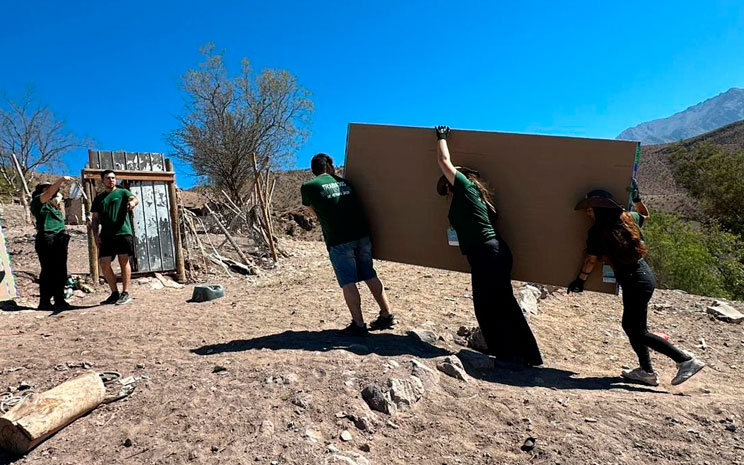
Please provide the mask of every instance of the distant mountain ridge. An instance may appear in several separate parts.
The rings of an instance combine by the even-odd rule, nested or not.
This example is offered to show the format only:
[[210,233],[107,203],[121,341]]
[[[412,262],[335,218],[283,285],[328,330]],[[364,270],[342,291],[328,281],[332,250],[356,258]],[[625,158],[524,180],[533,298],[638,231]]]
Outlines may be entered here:
[[691,138],[717,129],[727,125],[744,119],[744,88],[732,88],[727,91],[707,100],[703,101],[669,117],[646,122],[625,130],[618,135],[616,139],[636,140],[645,145],[661,144]]

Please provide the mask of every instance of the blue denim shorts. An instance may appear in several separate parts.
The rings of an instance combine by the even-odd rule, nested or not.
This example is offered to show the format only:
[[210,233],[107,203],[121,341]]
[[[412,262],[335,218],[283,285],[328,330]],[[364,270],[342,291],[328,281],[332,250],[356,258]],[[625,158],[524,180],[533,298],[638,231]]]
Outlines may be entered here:
[[373,267],[371,244],[369,237],[365,237],[357,240],[329,247],[329,256],[339,284],[342,287],[348,284],[355,283],[368,280],[377,277],[376,272]]

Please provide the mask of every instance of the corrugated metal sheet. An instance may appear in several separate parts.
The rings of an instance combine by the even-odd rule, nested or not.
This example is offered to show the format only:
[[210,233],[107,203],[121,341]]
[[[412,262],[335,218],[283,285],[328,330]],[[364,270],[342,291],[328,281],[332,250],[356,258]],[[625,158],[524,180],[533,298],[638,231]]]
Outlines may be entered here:
[[[133,226],[136,252],[135,271],[144,272],[172,271],[176,269],[173,230],[171,223],[169,191],[165,182],[141,181],[131,181],[130,190],[140,200],[140,204],[133,211]],[[90,168],[97,169],[129,170],[144,171],[165,171],[165,162],[163,154],[149,153],[95,151],[91,153]]]

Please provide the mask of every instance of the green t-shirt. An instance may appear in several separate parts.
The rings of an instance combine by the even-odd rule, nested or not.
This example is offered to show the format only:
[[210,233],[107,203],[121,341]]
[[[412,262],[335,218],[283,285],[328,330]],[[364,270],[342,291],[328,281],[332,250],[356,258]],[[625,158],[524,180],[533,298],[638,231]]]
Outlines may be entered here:
[[369,229],[366,222],[361,205],[351,185],[344,179],[334,175],[322,174],[303,184],[301,188],[302,204],[313,208],[320,222],[326,244],[329,247],[357,240],[369,235]]
[[97,213],[102,227],[100,235],[103,238],[108,238],[120,235],[132,235],[132,229],[127,207],[128,199],[135,196],[128,190],[123,188],[117,188],[110,192],[104,192],[96,196],[91,207],[91,213]]
[[497,236],[491,221],[488,207],[482,198],[477,186],[468,179],[461,172],[457,171],[455,177],[453,188],[453,196],[448,216],[450,224],[456,231],[461,251],[466,255],[473,247],[486,242]]
[[61,210],[53,206],[50,202],[42,203],[39,195],[32,199],[30,206],[30,209],[36,220],[37,231],[42,232],[49,232],[53,233],[60,232],[65,230],[65,222]]

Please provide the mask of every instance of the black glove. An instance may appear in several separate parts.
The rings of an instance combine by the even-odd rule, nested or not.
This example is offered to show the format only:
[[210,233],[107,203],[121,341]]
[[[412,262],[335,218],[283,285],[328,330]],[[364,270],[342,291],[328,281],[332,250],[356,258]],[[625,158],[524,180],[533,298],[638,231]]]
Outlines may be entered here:
[[634,203],[636,203],[641,202],[641,198],[637,181],[634,177],[631,182],[630,192],[633,204]]
[[447,126],[436,126],[435,129],[438,141],[439,140],[446,139],[450,132],[450,128]]
[[581,280],[578,276],[574,281],[570,283],[567,289],[567,294],[570,294],[572,292],[577,293],[581,293],[582,291],[583,293],[585,280]]

